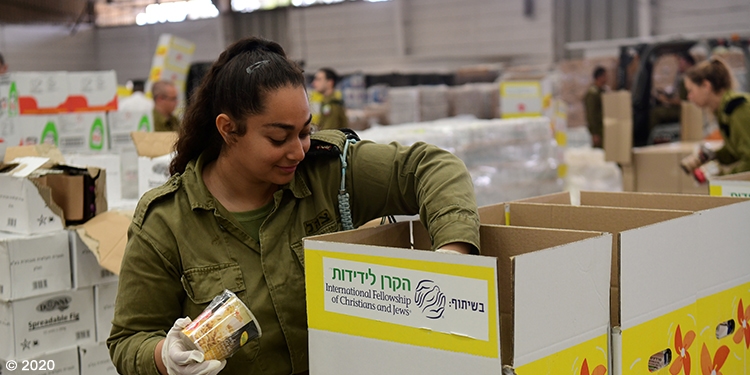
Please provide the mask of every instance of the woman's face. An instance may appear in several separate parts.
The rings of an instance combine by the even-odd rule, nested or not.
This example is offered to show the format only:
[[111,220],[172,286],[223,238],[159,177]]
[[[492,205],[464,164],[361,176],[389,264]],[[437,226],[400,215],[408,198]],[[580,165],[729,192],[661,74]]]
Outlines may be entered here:
[[227,154],[232,160],[232,164],[238,166],[238,173],[242,173],[255,183],[281,185],[289,183],[294,175],[297,167],[304,157],[310,146],[311,120],[307,96],[304,87],[287,86],[268,93],[266,98],[265,113],[249,116],[246,121],[247,132],[240,137],[230,146]]
[[685,76],[684,80],[686,88],[688,92],[688,100],[700,107],[706,107],[708,104],[710,95],[713,95],[712,87],[711,83],[705,79],[700,85],[695,83],[691,80]]

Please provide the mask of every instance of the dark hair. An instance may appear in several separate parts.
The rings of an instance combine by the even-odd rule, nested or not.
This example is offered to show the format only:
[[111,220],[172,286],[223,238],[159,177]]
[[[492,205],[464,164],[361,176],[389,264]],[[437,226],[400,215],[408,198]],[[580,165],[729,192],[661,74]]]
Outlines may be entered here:
[[5,65],[5,61],[3,56],[4,55],[0,54],[0,65]]
[[199,86],[193,94],[184,116],[175,147],[176,155],[170,166],[170,174],[182,173],[189,162],[206,151],[208,159],[212,159],[218,156],[225,144],[224,140],[216,128],[215,121],[219,114],[226,114],[236,126],[234,133],[237,137],[246,133],[245,121],[249,115],[264,113],[267,94],[272,91],[287,86],[295,86],[304,87],[305,81],[302,70],[292,60],[288,59],[282,47],[277,43],[257,37],[250,37],[235,42],[226,49],[213,64]]
[[691,66],[696,64],[696,62],[694,58],[689,52],[685,51],[680,51],[682,52],[677,53],[677,57],[686,61]]
[[705,80],[712,84],[712,92],[717,93],[732,88],[732,77],[729,69],[725,63],[718,57],[715,56],[710,59],[702,62],[692,67],[685,72],[686,77],[690,79],[695,85],[701,85]]
[[596,79],[597,79],[607,73],[605,68],[601,66],[597,66],[594,70],[593,74],[593,78]]
[[340,80],[340,76],[331,68],[326,67],[322,68],[321,68],[317,71],[323,72],[328,80],[333,80],[334,86],[336,86]]

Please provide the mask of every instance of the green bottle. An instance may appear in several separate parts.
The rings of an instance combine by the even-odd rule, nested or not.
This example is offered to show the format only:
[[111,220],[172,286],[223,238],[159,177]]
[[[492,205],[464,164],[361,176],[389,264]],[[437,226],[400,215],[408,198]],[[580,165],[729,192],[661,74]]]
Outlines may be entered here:
[[104,145],[104,128],[103,123],[100,117],[96,117],[91,128],[89,142],[89,148],[92,150],[102,150]]
[[8,98],[8,117],[14,117],[19,115],[19,110],[18,95],[15,81],[11,82]]
[[41,144],[46,144],[58,146],[58,133],[54,121],[48,121],[43,130],[40,141]]
[[141,119],[140,120],[137,131],[141,131],[150,132],[151,130],[151,126],[147,115],[143,115]]

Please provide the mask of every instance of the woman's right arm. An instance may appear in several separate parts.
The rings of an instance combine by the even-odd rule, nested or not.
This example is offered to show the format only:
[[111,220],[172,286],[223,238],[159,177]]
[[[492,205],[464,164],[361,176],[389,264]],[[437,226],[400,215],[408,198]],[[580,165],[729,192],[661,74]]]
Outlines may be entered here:
[[[176,252],[166,252],[137,225],[131,225],[128,236],[128,242],[122,262],[112,330],[107,342],[112,360],[119,373],[138,375],[164,375],[166,371],[163,366],[158,366],[161,361],[159,346],[174,323],[183,313],[182,304],[186,296],[180,280],[179,263]],[[162,247],[166,238],[159,238]]]

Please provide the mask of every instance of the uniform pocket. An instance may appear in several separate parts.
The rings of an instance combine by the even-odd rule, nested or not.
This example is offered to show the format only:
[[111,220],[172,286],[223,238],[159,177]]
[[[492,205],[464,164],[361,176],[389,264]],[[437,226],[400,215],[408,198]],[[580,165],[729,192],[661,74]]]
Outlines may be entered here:
[[209,303],[214,297],[220,294],[226,289],[230,290],[236,294],[245,290],[245,288],[242,272],[239,265],[235,263],[227,263],[201,267],[196,267],[185,270],[181,279],[183,287],[191,301],[197,305]]

